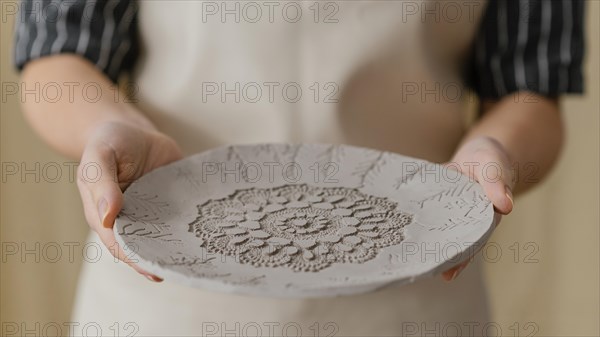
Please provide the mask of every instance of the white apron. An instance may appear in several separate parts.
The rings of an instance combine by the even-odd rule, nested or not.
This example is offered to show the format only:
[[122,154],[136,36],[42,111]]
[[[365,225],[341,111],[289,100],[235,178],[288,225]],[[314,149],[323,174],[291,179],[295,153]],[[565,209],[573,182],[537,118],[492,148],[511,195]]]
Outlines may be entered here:
[[[463,102],[456,97],[458,65],[473,38],[484,5],[466,1],[467,6],[457,7],[461,18],[449,22],[453,10],[433,1],[353,1],[247,2],[161,1],[140,2],[139,22],[145,50],[134,77],[139,86],[139,105],[159,128],[179,142],[185,153],[190,154],[224,144],[267,142],[315,142],[344,143],[387,150],[440,162],[449,159],[464,131]],[[392,287],[369,294],[328,299],[286,300],[239,296],[192,289],[166,281],[161,284],[151,283],[124,265],[115,262],[105,250],[100,262],[84,264],[74,314],[76,323],[97,322],[105,335],[114,335],[115,326],[123,336],[137,327],[136,335],[283,336],[395,336],[409,334],[443,334],[445,328],[457,326],[468,332],[471,322],[487,322],[488,316],[484,291],[476,262],[455,281],[447,284],[438,277],[401,287]],[[438,5],[439,14],[430,12]]]

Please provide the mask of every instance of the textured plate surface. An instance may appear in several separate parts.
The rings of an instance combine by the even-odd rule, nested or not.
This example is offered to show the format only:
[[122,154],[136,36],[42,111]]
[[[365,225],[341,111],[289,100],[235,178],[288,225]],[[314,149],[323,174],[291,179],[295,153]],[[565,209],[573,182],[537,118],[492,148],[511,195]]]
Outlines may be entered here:
[[115,233],[118,241],[141,267],[163,278],[206,289],[273,297],[305,297],[334,296],[367,292],[391,284],[407,283],[437,273],[462,261],[488,238],[497,220],[493,207],[478,184],[456,172],[438,165],[392,153],[341,145],[307,144],[303,145],[263,144],[222,147],[195,155],[151,172],[132,184],[126,191],[124,206],[116,222]]

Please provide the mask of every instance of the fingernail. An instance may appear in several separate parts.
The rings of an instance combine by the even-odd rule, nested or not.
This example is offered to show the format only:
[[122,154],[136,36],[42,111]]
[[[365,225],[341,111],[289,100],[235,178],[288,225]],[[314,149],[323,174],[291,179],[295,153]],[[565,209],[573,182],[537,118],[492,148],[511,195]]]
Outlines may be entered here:
[[163,281],[164,280],[156,276],[148,274],[144,274],[145,277],[149,280],[153,282],[154,282],[158,283]]
[[453,274],[451,278],[451,281],[453,281],[457,278],[460,273],[462,269],[463,268],[460,268],[456,270]]
[[108,209],[108,205],[106,200],[107,199],[103,198],[98,202],[98,213],[100,220],[101,224],[103,227],[110,228],[110,224],[105,224],[105,220],[107,213]]
[[455,280],[466,267],[466,265],[462,265],[452,274],[451,281]]
[[459,271],[459,269],[456,269],[452,274],[449,279],[446,280],[449,282],[450,282],[454,280],[455,280],[458,275]]
[[505,194],[507,198],[508,198],[510,202],[510,205],[511,211],[514,205],[514,203],[513,194],[511,188],[507,185],[505,185]]

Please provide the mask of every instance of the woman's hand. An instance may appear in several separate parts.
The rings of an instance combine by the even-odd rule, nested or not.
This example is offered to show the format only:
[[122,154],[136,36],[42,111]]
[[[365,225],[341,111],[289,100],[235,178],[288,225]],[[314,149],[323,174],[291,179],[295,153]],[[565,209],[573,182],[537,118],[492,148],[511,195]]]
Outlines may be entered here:
[[116,242],[112,228],[123,203],[123,196],[122,192],[130,183],[153,169],[181,158],[182,153],[175,141],[163,134],[151,128],[146,128],[129,123],[113,122],[105,122],[94,129],[84,149],[78,171],[77,183],[83,203],[86,220],[91,228],[97,233],[104,244],[115,257],[128,264],[141,274],[153,281],[161,281],[161,279],[144,271],[129,259]]
[[[459,170],[467,176],[479,182],[488,198],[494,206],[496,212],[505,215],[510,213],[513,208],[513,200],[512,189],[514,185],[512,167],[511,161],[504,147],[497,141],[489,137],[478,137],[472,139],[461,146],[450,162],[446,164],[449,168],[455,168]],[[470,260],[444,272],[442,275],[445,280],[454,280],[468,264]]]

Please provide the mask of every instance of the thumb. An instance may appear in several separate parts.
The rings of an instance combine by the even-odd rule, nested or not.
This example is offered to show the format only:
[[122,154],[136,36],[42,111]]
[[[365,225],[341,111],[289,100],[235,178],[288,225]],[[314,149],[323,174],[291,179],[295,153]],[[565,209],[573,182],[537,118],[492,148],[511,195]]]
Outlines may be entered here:
[[486,195],[493,205],[498,213],[505,215],[509,214],[512,210],[514,205],[513,195],[511,187],[512,183],[510,168],[500,157],[493,154],[482,154],[478,160],[480,167],[475,169],[474,177],[482,187]]
[[92,144],[88,151],[85,151],[82,160],[82,170],[81,175],[85,186],[84,187],[88,189],[93,207],[95,207],[101,228],[112,228],[117,215],[122,208],[123,200],[123,195],[118,182],[118,168],[114,151],[108,144],[101,143],[99,144]]
[[469,177],[476,180],[482,187],[487,197],[492,203],[498,213],[505,215],[511,212],[514,204],[513,199],[512,188],[514,183],[513,178],[513,173],[509,156],[502,144],[490,137],[478,137],[467,142],[457,151],[451,163],[447,163],[447,166],[453,166]]

